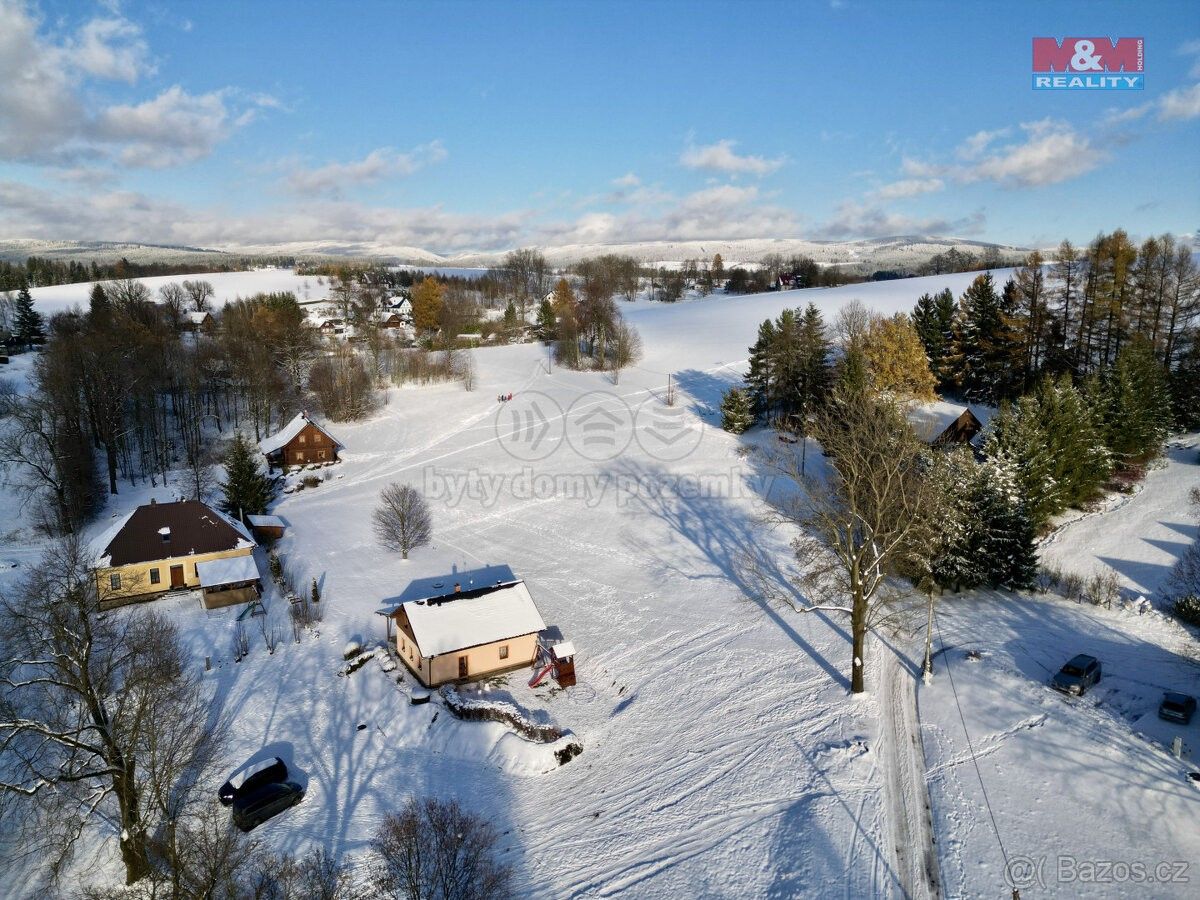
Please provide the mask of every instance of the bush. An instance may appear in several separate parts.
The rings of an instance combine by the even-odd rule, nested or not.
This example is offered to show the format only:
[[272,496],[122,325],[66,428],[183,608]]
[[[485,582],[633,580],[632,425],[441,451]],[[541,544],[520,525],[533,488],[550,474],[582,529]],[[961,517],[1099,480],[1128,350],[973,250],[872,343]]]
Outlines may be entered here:
[[322,483],[322,479],[318,476],[314,475],[309,475],[300,480],[305,487],[312,488],[317,487]]
[[1173,605],[1173,611],[1176,617],[1188,624],[1200,627],[1200,596],[1194,595],[1185,595],[1176,599]]

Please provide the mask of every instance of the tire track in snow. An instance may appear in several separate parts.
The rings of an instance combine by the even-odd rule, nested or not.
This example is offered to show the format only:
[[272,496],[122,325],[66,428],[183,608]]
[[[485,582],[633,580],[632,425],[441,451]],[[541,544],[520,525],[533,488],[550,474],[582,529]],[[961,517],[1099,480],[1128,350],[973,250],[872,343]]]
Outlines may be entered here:
[[926,782],[926,772],[912,676],[902,667],[896,654],[880,642],[879,647],[883,657],[880,669],[880,705],[882,760],[885,804],[889,835],[898,876],[905,896],[917,900],[939,900],[941,893],[937,856],[933,836],[930,799]]

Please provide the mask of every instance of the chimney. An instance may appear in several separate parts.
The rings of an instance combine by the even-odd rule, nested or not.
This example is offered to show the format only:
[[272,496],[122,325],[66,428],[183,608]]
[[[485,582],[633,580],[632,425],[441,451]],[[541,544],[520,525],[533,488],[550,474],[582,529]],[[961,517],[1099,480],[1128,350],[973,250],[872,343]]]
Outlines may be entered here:
[[156,499],[152,497],[149,502],[150,502],[150,505],[156,505]]
[[460,593],[461,591],[461,584],[457,582],[456,582],[454,586],[454,592],[456,593]]

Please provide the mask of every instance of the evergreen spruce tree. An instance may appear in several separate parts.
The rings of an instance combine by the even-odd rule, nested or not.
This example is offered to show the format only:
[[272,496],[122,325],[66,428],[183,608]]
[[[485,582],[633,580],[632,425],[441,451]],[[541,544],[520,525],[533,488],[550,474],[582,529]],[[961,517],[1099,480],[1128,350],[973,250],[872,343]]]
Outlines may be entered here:
[[956,591],[969,589],[983,583],[985,576],[982,565],[981,546],[983,535],[976,509],[981,479],[980,468],[968,447],[961,447],[945,452],[935,451],[930,460],[929,476],[938,487],[940,506],[937,522],[936,549],[932,559],[930,575],[940,587]]
[[798,391],[798,414],[805,419],[825,403],[831,387],[830,355],[832,348],[823,319],[815,304],[809,303],[803,314],[800,325],[799,374],[796,386]]
[[747,390],[735,387],[727,391],[724,396],[721,404],[722,422],[722,429],[734,434],[742,434],[754,423],[753,405],[751,397]]
[[1107,443],[1117,461],[1126,465],[1141,463],[1159,454],[1172,425],[1171,395],[1165,372],[1155,357],[1152,345],[1144,336],[1136,335],[1118,353],[1114,367],[1105,377],[1103,394]]
[[1056,380],[1047,377],[1040,383],[1034,395],[1040,427],[1048,442],[1048,452],[1052,461],[1051,476],[1059,487],[1061,503],[1065,506],[1079,506],[1094,498],[1111,473],[1112,457],[1105,443],[1101,414],[1073,385],[1069,375],[1062,375]]
[[1000,343],[1005,329],[1002,314],[1001,300],[997,293],[990,272],[977,277],[961,298],[956,337],[959,355],[960,383],[964,396],[969,400],[993,405],[1000,399],[1005,377],[1004,364],[1006,356]]
[[14,321],[14,335],[26,345],[27,349],[31,348],[36,340],[44,336],[44,321],[42,315],[34,309],[34,301],[27,287],[22,285],[17,294]]
[[1170,377],[1171,398],[1176,424],[1184,430],[1191,431],[1200,428],[1200,334],[1194,334],[1189,348],[1180,358]]
[[310,597],[310,601],[315,604],[321,602],[321,593],[316,578],[314,577],[311,582]]
[[503,319],[503,324],[505,331],[511,333],[516,332],[519,326],[518,314],[514,303],[510,300],[505,309]]
[[978,549],[978,559],[983,570],[984,582],[992,586],[1016,590],[1028,589],[1034,585],[1038,567],[1034,526],[1021,493],[1018,469],[1004,454],[989,459],[981,466],[979,492],[973,513],[983,533]]
[[990,424],[984,442],[984,455],[989,460],[1002,459],[1014,468],[1021,495],[1035,530],[1045,524],[1051,516],[1065,507],[1062,489],[1054,474],[1055,468],[1054,450],[1042,425],[1037,399],[1029,395],[1012,404],[1004,404]]
[[765,320],[759,327],[756,343],[750,348],[749,368],[746,379],[747,387],[752,401],[753,411],[756,418],[770,416],[774,379],[774,348],[776,341],[776,332],[772,320]]
[[111,319],[111,302],[104,287],[101,283],[96,283],[92,288],[89,298],[89,313],[90,323],[93,327],[100,328],[107,326]]
[[236,433],[225,455],[224,464],[226,477],[221,486],[223,497],[223,509],[231,514],[243,518],[248,515],[264,513],[272,495],[271,482],[262,471],[256,451],[241,433]]
[[547,343],[555,340],[557,329],[556,317],[551,302],[548,298],[544,298],[539,305],[535,327],[535,332],[538,339]]

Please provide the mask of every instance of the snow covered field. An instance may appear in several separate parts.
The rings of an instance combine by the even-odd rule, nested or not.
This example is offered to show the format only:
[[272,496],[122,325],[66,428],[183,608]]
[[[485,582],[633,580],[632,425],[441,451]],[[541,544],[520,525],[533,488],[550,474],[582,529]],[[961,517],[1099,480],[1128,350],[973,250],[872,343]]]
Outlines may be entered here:
[[[754,446],[775,443],[768,434],[736,438],[719,430],[719,394],[739,379],[758,324],[786,307],[814,301],[828,318],[854,297],[884,312],[908,310],[923,291],[964,290],[974,275],[965,274],[827,289],[622,307],[644,338],[645,358],[613,384],[608,374],[546,371],[544,347],[528,345],[475,350],[479,379],[473,394],[450,385],[390,390],[386,407],[368,422],[330,427],[348,449],[321,486],[284,496],[271,511],[289,524],[279,548],[301,583],[321,582],[325,618],[318,633],[268,652],[254,624],[249,658],[230,660],[235,611],[204,613],[192,600],[159,601],[181,626],[198,668],[210,657],[214,715],[229,718],[229,769],[257,755],[284,755],[308,785],[305,801],[255,833],[276,848],[299,851],[318,843],[360,862],[376,823],[410,794],[454,797],[496,823],[523,897],[923,896],[920,841],[923,792],[913,778],[892,777],[923,736],[944,896],[995,896],[1007,890],[945,669],[948,659],[1009,858],[1072,851],[1086,859],[1199,859],[1200,795],[1158,745],[1167,737],[1152,713],[1160,686],[1198,691],[1193,640],[1157,616],[1098,610],[1042,598],[983,595],[948,600],[941,609],[944,650],[933,686],[919,689],[921,728],[906,705],[919,638],[884,636],[902,659],[885,665],[885,645],[873,647],[866,696],[848,697],[849,638],[844,622],[758,603],[742,573],[747,551],[787,574],[787,534],[762,532],[753,521],[771,487]],[[340,675],[346,642],[381,643],[385,624],[377,614],[418,579],[481,584],[508,570],[526,580],[544,619],[578,647],[576,688],[530,690],[521,671],[493,687],[493,694],[573,733],[584,753],[559,769],[545,746],[526,742],[498,724],[458,722],[434,705],[410,707],[404,686],[373,660],[354,674]],[[1111,516],[1066,527],[1051,545],[1057,561],[1121,558],[1088,536],[1095,520],[1128,555],[1151,523],[1164,521],[1182,549],[1187,485],[1198,481],[1194,454],[1152,474],[1145,490]],[[369,518],[380,489],[394,480],[412,482],[433,500],[434,543],[405,562],[377,549]],[[1083,700],[1066,701],[1045,687],[1048,669],[1083,650],[1098,652],[1107,680]],[[289,288],[286,271],[211,277],[220,298]],[[0,538],[0,559],[28,560],[37,541],[19,528]],[[152,492],[124,488],[96,529]],[[87,285],[45,289],[44,300],[68,303],[86,300]],[[27,897],[37,889],[16,869],[0,893]],[[682,394],[673,410],[662,404],[669,372]],[[115,872],[108,845],[96,855],[94,872]],[[1063,897],[1089,893],[1076,885],[1050,885]],[[603,440],[590,440],[587,423],[606,422]],[[531,435],[514,411],[546,425]],[[962,661],[968,647],[984,651],[979,663]],[[1186,895],[1175,886],[1158,885],[1155,895]]]

